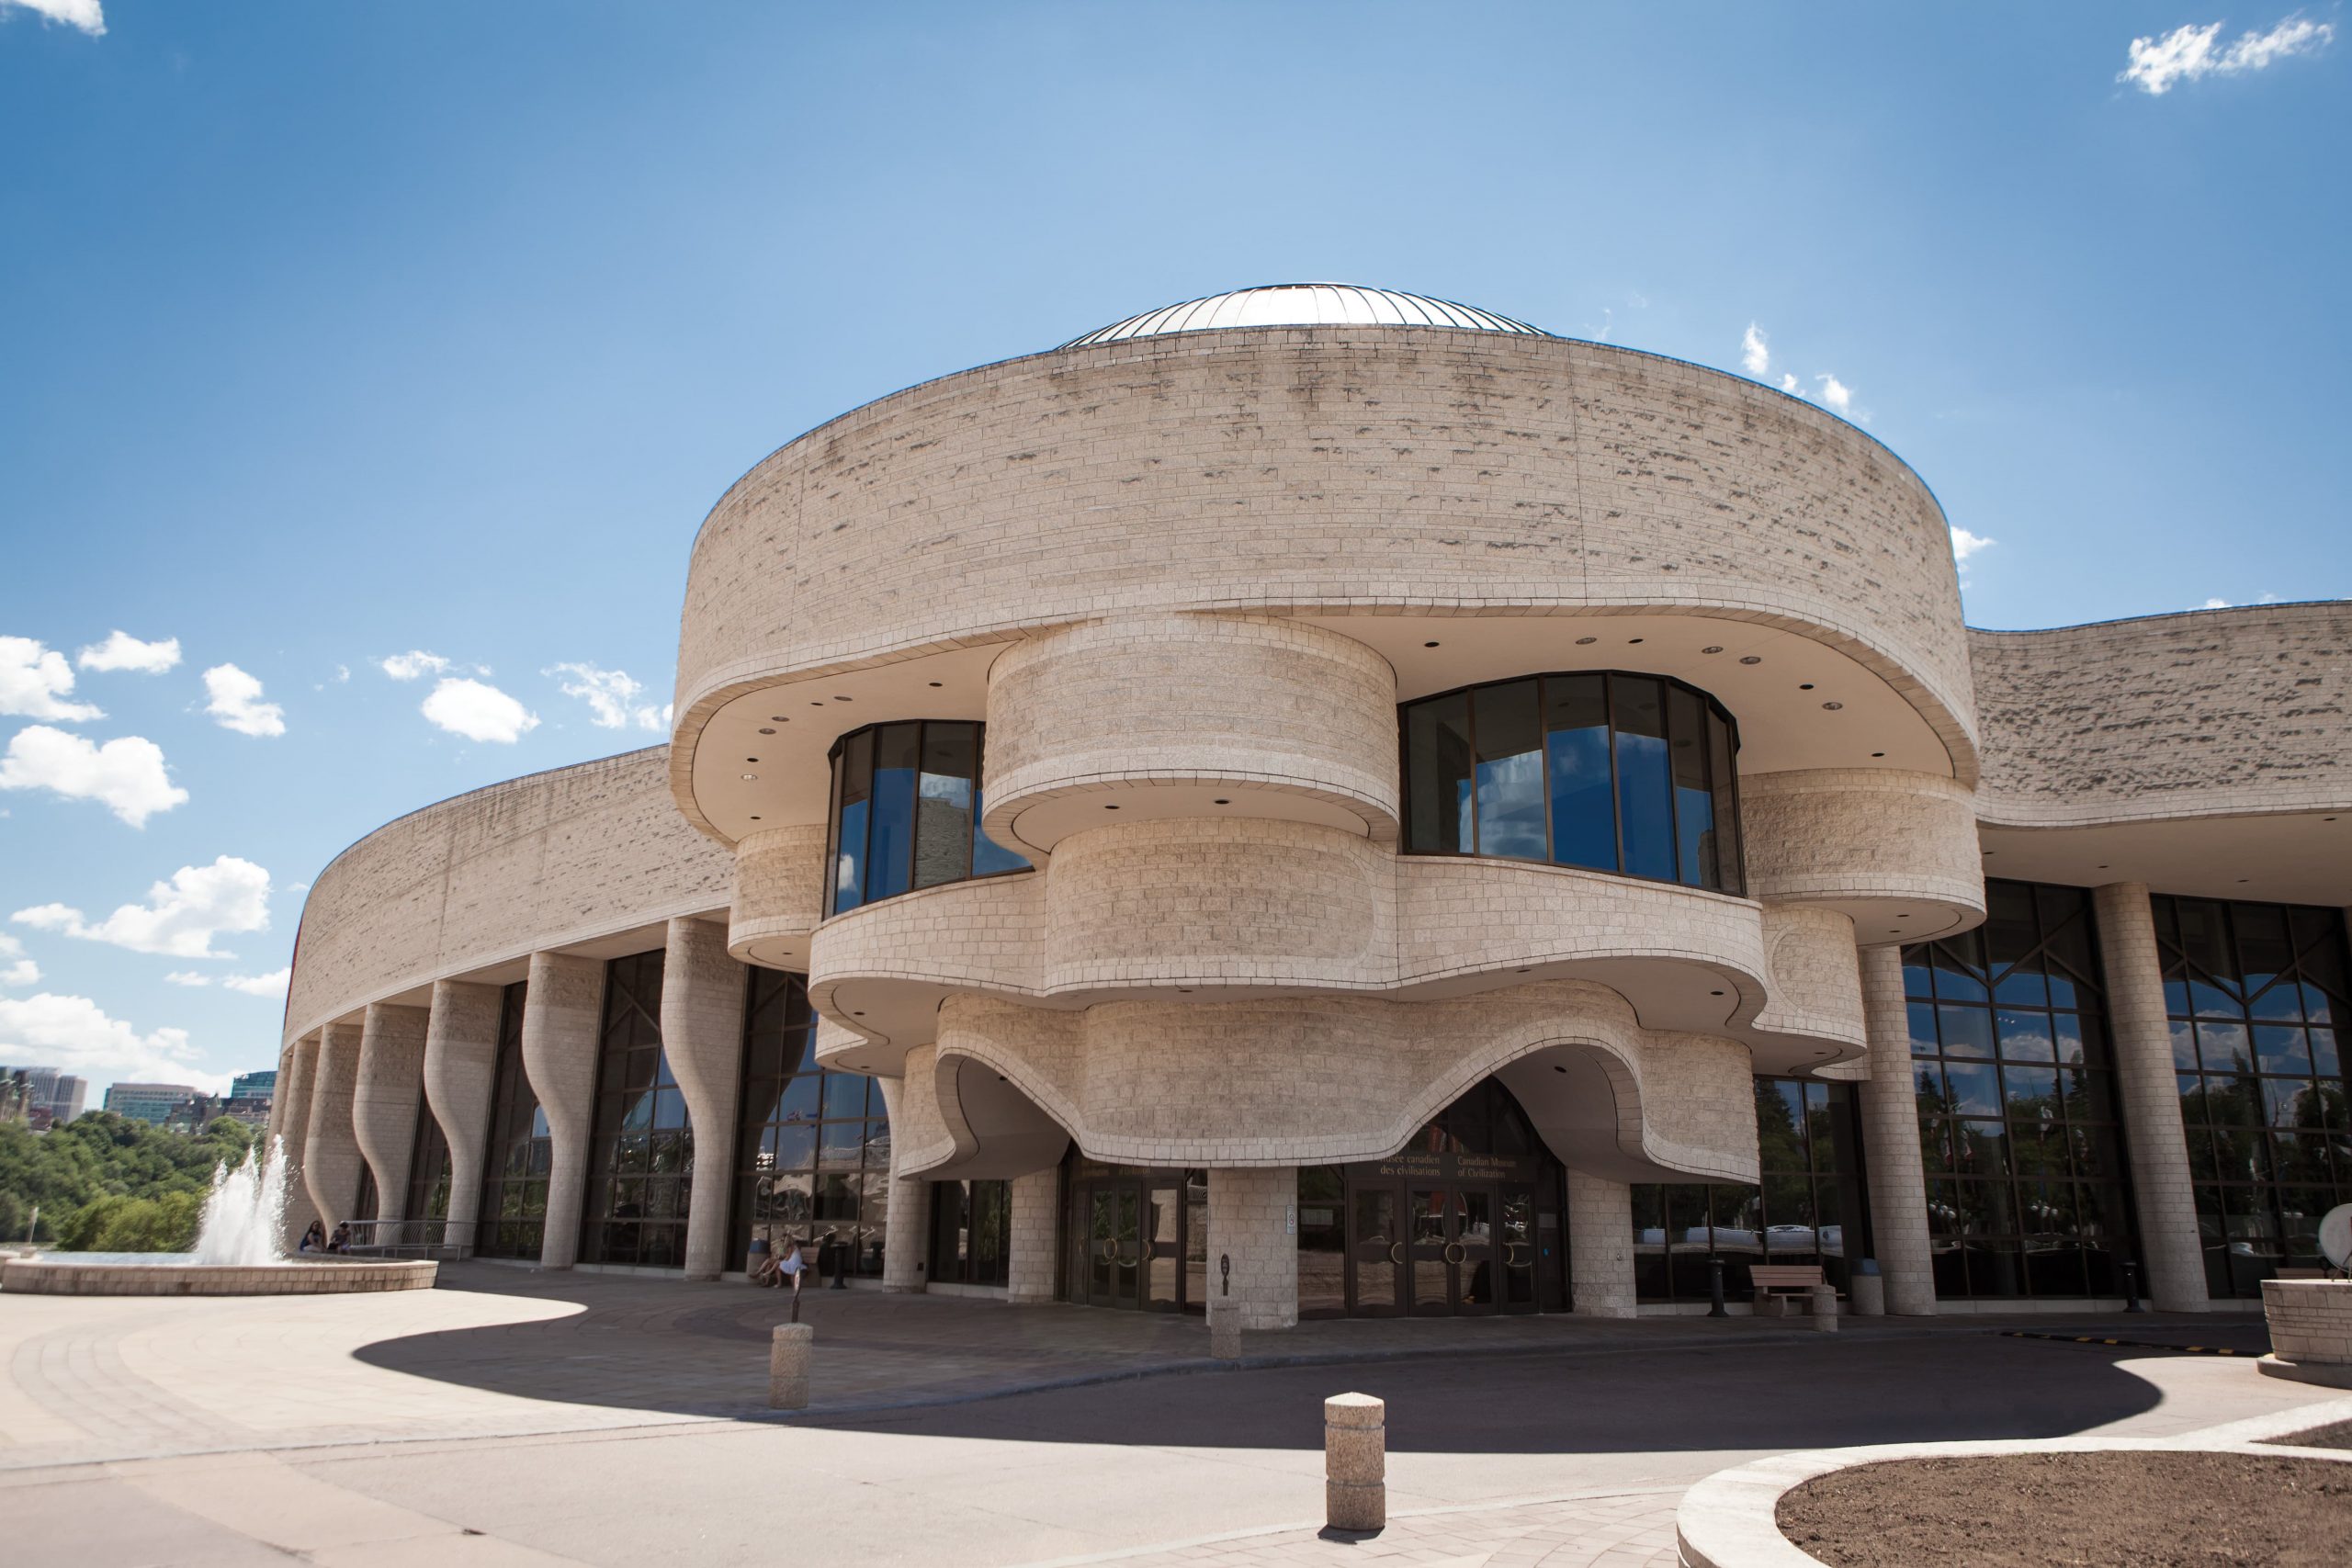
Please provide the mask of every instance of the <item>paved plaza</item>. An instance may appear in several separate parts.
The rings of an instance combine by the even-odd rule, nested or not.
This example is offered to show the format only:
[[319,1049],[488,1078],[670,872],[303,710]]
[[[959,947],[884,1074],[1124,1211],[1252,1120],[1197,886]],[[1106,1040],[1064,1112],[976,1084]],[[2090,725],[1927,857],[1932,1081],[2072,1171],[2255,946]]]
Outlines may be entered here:
[[[1823,1336],[1800,1320],[1329,1322],[1250,1339],[1239,1371],[1209,1362],[1199,1320],[870,1292],[811,1292],[803,1304],[819,1346],[812,1409],[781,1417],[763,1404],[767,1331],[786,1312],[778,1293],[614,1275],[546,1274],[481,1263],[448,1268],[444,1289],[390,1296],[146,1301],[0,1296],[0,1472],[14,1563],[145,1564],[600,1563],[777,1560],[936,1562],[1670,1564],[1673,1509],[1684,1487],[1716,1469],[1793,1449],[1909,1440],[2099,1432],[2159,1438],[2323,1402],[2327,1392],[2258,1376],[2261,1324],[2245,1316],[1852,1322]],[[1391,1527],[1370,1540],[1320,1535],[1320,1400],[1351,1388],[1387,1400]],[[2235,1348],[2237,1357],[2003,1336],[2004,1327]]]

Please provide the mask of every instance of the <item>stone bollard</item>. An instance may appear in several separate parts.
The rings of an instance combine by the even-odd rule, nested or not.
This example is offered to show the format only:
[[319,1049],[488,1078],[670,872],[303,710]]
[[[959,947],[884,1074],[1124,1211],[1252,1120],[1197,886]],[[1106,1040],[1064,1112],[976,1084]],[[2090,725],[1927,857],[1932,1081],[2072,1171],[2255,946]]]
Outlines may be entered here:
[[1876,1272],[1857,1271],[1849,1282],[1853,1315],[1860,1316],[1881,1316],[1885,1314],[1883,1277]]
[[1240,1359],[1240,1303],[1226,1299],[1213,1297],[1207,1304],[1207,1318],[1210,1338],[1210,1353],[1215,1359],[1235,1361]]
[[1385,1527],[1385,1402],[1375,1397],[1352,1392],[1326,1400],[1327,1528],[1334,1530],[1362,1533],[1378,1532]]
[[768,1403],[773,1409],[804,1409],[808,1402],[809,1376],[813,1348],[813,1325],[797,1324],[777,1325],[773,1331]]
[[1813,1327],[1818,1332],[1834,1332],[1838,1325],[1838,1303],[1835,1289],[1826,1284],[1813,1287],[1810,1292],[1810,1313]]

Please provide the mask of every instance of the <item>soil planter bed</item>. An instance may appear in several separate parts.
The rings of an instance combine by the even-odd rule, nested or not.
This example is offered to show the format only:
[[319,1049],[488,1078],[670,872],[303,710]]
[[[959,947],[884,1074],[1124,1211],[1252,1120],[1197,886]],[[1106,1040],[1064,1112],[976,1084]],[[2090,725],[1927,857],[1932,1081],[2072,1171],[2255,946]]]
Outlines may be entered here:
[[2223,1452],[2113,1450],[1896,1460],[1834,1471],[1782,1495],[1775,1516],[1788,1540],[1834,1568],[1904,1568],[1931,1562],[1963,1568],[2016,1568],[2049,1564],[2129,1568],[2218,1568],[2245,1564],[2337,1568],[2352,1550],[2352,1465],[2309,1458]]

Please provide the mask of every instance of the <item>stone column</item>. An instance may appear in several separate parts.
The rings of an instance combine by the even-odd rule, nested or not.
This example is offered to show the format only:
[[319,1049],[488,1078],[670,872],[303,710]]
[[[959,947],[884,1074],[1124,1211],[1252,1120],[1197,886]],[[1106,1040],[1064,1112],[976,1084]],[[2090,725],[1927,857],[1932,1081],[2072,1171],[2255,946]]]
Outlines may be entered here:
[[451,1176],[446,1239],[464,1255],[472,1253],[476,1235],[492,1103],[494,1094],[499,1029],[503,1018],[503,990],[499,986],[445,980],[435,983],[424,1057],[424,1093],[449,1149]]
[[428,1010],[377,1003],[366,1009],[354,1094],[353,1117],[357,1144],[374,1177],[378,1191],[378,1219],[390,1222],[403,1221],[418,1118],[422,1109],[424,1061]]
[[522,1050],[526,1072],[550,1131],[550,1168],[540,1264],[547,1269],[569,1269],[576,1262],[586,1186],[586,1163],[591,1134],[605,968],[601,960],[541,951],[531,955],[522,1027]]
[[1009,1187],[1008,1300],[1012,1303],[1043,1303],[1054,1299],[1059,1194],[1058,1168],[1050,1167],[1012,1179]]
[[274,1093],[273,1117],[277,1125],[281,1155],[288,1163],[284,1243],[288,1251],[293,1250],[311,1222],[319,1217],[303,1174],[303,1157],[307,1144],[311,1081],[315,1070],[321,1041],[317,1033],[299,1039],[288,1052]]
[[311,1083],[307,1136],[302,1173],[306,1188],[320,1217],[330,1232],[349,1216],[356,1202],[362,1159],[353,1123],[353,1106],[362,1034],[360,1024],[331,1023],[324,1027]]
[[1568,1244],[1574,1314],[1623,1319],[1637,1315],[1633,1247],[1631,1190],[1627,1184],[1570,1169],[1566,1171]]
[[666,1058],[685,1100],[694,1138],[695,1161],[684,1252],[684,1275],[687,1280],[716,1280],[729,1262],[725,1257],[736,1157],[746,972],[729,953],[726,926],[703,919],[673,919],[668,921],[660,1021]]
[[1297,1324],[1296,1168],[1212,1168],[1208,1173],[1207,1289],[1212,1302],[1227,1295],[1223,1261],[1230,1258],[1230,1297],[1240,1303],[1241,1326],[1246,1332],[1294,1327]]
[[271,1107],[262,1139],[262,1146],[266,1151],[271,1140],[282,1135],[288,1094],[291,1077],[291,1065],[295,1053],[295,1044],[289,1043],[280,1051],[271,1100]]
[[887,1194],[883,1284],[887,1292],[913,1292],[926,1289],[931,1186],[927,1179],[902,1178],[897,1174],[896,1129],[899,1127],[904,1079],[896,1077],[877,1078],[888,1116],[894,1129],[893,1168]]
[[1887,1313],[1895,1315],[1934,1315],[1938,1311],[1924,1171],[1900,948],[1893,944],[1861,948],[1860,957],[1870,1072],[1860,1083],[1860,1105],[1873,1250],[1882,1271]]
[[2172,1054],[2169,1026],[2148,888],[2141,883],[2100,886],[2093,895],[2109,1023],[2143,1256],[2142,1285],[2159,1311],[2204,1311],[2210,1303]]

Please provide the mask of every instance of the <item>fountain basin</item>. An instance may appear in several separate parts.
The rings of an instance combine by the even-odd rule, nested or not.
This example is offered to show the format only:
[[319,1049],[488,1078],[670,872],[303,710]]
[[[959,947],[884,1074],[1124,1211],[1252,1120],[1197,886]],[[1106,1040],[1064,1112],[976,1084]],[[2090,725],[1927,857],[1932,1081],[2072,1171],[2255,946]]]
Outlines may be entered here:
[[437,1262],[427,1259],[365,1259],[337,1255],[308,1255],[272,1263],[211,1264],[195,1262],[193,1254],[56,1254],[0,1261],[0,1292],[102,1296],[226,1296],[364,1292],[432,1288],[437,1276]]

